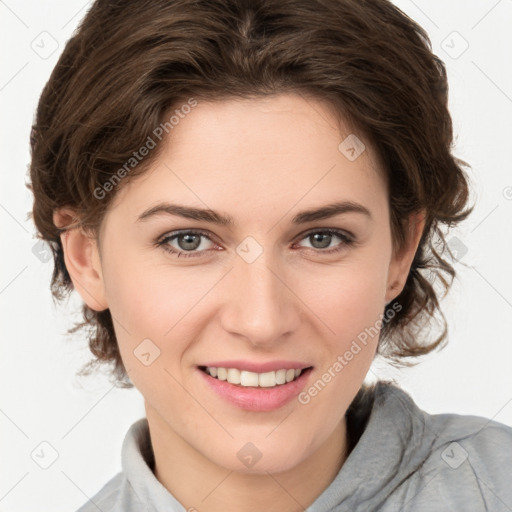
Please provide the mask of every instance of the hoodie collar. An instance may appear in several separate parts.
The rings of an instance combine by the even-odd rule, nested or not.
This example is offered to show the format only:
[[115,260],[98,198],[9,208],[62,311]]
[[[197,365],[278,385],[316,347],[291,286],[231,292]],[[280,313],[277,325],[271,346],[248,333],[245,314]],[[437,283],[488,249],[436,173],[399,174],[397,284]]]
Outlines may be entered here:
[[[364,504],[364,510],[376,510],[386,502],[390,494],[421,466],[430,455],[437,437],[431,425],[430,416],[419,409],[407,393],[389,382],[379,381],[365,391],[366,395],[370,394],[373,400],[366,428],[333,481],[306,511],[309,512],[326,512],[336,507],[337,511],[356,511]],[[360,398],[361,391],[354,401]]]

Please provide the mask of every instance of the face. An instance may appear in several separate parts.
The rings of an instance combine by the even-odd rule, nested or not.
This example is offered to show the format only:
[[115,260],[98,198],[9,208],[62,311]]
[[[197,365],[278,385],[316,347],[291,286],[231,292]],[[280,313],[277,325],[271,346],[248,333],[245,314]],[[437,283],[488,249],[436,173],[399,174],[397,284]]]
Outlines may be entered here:
[[[294,95],[279,95],[261,99],[200,102],[174,127],[161,154],[145,174],[121,188],[101,227],[97,296],[111,311],[121,354],[131,380],[144,396],[150,426],[179,440],[213,463],[232,470],[258,473],[285,471],[307,459],[333,434],[366,376],[375,353],[378,337],[361,335],[379,324],[386,303],[400,293],[400,281],[405,279],[414,250],[401,259],[393,253],[385,179],[370,145],[356,158],[360,145],[351,152],[351,139],[339,146],[352,132],[348,126],[339,126],[324,103]],[[201,368],[213,363],[221,367],[255,370],[306,368],[296,381],[271,387],[237,386],[207,375]],[[219,223],[212,215],[194,218],[154,208],[165,204],[212,211],[231,222]],[[242,465],[239,450],[251,442],[263,456],[253,468]],[[310,214],[334,204],[343,206],[330,214]],[[250,383],[255,376],[244,373]]]

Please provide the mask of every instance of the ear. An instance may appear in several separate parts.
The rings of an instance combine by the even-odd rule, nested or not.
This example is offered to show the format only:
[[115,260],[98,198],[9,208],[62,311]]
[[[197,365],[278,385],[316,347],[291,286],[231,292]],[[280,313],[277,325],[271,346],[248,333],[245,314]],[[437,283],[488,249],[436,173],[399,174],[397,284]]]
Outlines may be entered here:
[[[96,240],[84,231],[82,227],[75,227],[64,231],[60,236],[64,254],[64,261],[74,286],[86,304],[95,311],[102,311],[108,308],[106,299],[99,251]],[[71,209],[63,208],[54,212],[53,221],[57,227],[62,228],[77,220],[75,213]]]
[[408,221],[408,226],[406,234],[406,239],[403,246],[400,250],[394,250],[388,273],[388,278],[385,302],[387,304],[397,297],[402,291],[404,287],[416,252],[424,229],[425,223],[426,212],[423,210],[411,214]]

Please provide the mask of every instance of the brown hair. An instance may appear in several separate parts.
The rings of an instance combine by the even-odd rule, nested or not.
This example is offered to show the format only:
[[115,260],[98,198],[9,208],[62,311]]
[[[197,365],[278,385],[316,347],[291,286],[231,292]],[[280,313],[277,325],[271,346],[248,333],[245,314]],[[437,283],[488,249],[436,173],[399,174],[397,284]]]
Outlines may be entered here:
[[[41,238],[51,245],[55,264],[51,285],[53,298],[60,300],[74,288],[64,263],[60,234],[62,230],[79,225],[95,235],[116,192],[97,195],[134,154],[170,116],[170,112],[190,99],[211,100],[233,97],[253,97],[291,91],[324,100],[376,149],[387,177],[394,247],[403,244],[408,214],[426,209],[426,224],[403,292],[387,306],[378,350],[396,365],[411,365],[402,358],[426,354],[446,341],[447,327],[432,280],[435,276],[445,294],[456,276],[452,265],[443,257],[447,247],[440,225],[452,226],[469,215],[471,208],[465,209],[469,192],[463,163],[451,154],[452,122],[447,106],[447,78],[443,62],[432,53],[430,40],[424,30],[387,0],[97,0],[68,42],[41,95],[31,138],[32,159],[30,172],[34,203],[32,216]],[[89,328],[89,346],[95,358],[88,366],[109,362],[120,385],[130,386],[118,349],[110,311],[96,312],[83,304],[84,320],[68,332]],[[76,211],[79,224],[60,229],[53,224],[53,211],[66,205]],[[145,171],[158,156],[161,143],[123,177],[116,190]],[[443,330],[431,340],[419,333],[440,314]]]

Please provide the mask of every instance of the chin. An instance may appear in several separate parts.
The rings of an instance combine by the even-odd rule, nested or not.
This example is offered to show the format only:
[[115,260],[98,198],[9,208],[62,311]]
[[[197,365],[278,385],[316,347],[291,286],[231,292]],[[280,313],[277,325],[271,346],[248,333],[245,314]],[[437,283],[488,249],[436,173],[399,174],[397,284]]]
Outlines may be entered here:
[[302,462],[306,457],[305,453],[300,452],[299,447],[289,444],[284,447],[282,442],[278,442],[276,446],[270,446],[267,441],[266,447],[262,447],[262,443],[247,441],[241,442],[235,440],[233,450],[225,448],[221,453],[209,454],[203,453],[205,457],[209,458],[211,462],[227,469],[242,474],[255,475],[259,474],[264,475],[284,472],[291,470]]

